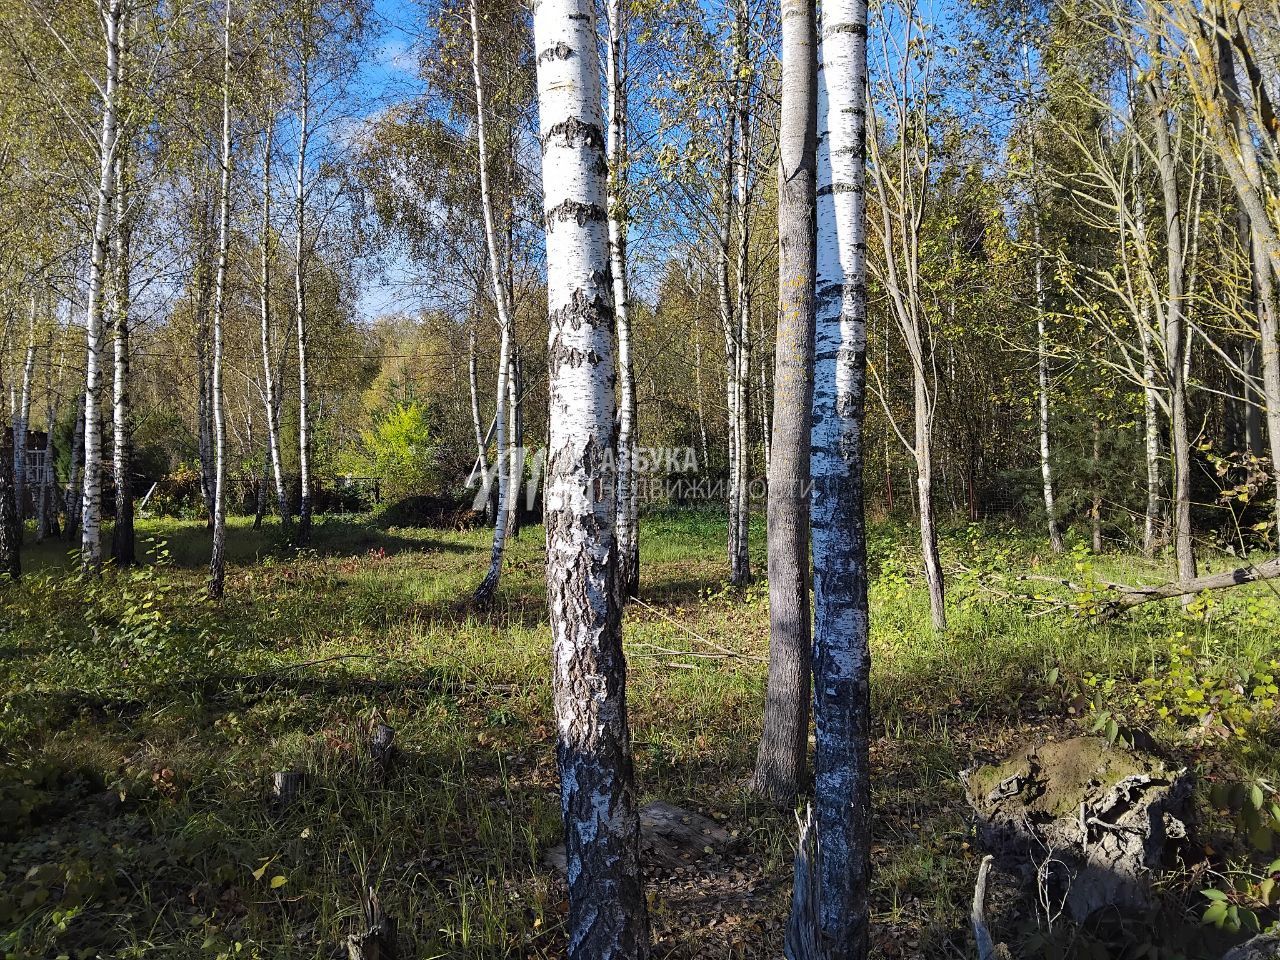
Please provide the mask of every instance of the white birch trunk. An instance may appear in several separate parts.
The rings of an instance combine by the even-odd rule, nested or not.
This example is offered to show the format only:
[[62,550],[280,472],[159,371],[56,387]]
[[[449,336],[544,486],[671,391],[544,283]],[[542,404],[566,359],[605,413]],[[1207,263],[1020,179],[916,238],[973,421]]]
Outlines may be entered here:
[[12,419],[13,437],[13,485],[19,536],[21,540],[25,511],[27,476],[27,437],[30,419],[31,395],[36,353],[36,339],[37,299],[34,292],[31,296],[27,344],[25,349],[20,390]]
[[[1146,81],[1147,96],[1154,113],[1155,145],[1154,158],[1160,183],[1165,217],[1165,234],[1167,298],[1163,315],[1164,372],[1168,383],[1174,489],[1173,502],[1173,534],[1179,581],[1195,579],[1197,566],[1191,527],[1191,444],[1187,419],[1186,342],[1187,336],[1184,295],[1186,261],[1183,250],[1182,206],[1170,132],[1163,77],[1157,67]],[[1159,45],[1156,41],[1154,53],[1159,54]],[[1184,606],[1191,601],[1184,597]]]
[[735,81],[735,108],[737,115],[738,146],[735,161],[735,176],[737,233],[736,264],[736,362],[734,371],[737,493],[738,502],[736,516],[738,525],[736,571],[741,582],[749,582],[752,578],[749,555],[751,461],[750,456],[750,399],[751,355],[750,318],[751,305],[749,280],[750,201],[751,91],[748,76],[751,62],[749,45],[750,13],[745,0],[739,0],[735,6],[734,45]]
[[222,125],[220,164],[219,223],[218,254],[213,322],[213,352],[211,374],[211,394],[215,467],[213,516],[214,520],[208,593],[213,600],[223,597],[225,577],[226,502],[226,430],[223,379],[224,348],[223,337],[226,307],[226,293],[230,222],[231,136],[230,67],[231,0],[225,0],[223,30]]
[[279,387],[272,359],[273,353],[271,338],[271,200],[272,194],[271,173],[275,126],[274,101],[269,99],[263,136],[260,257],[259,274],[260,334],[264,382],[264,403],[267,425],[267,435],[270,465],[274,479],[277,507],[283,525],[288,526],[290,522],[286,484],[283,467],[279,415]]
[[623,598],[637,595],[639,586],[638,484],[635,469],[636,430],[637,426],[634,366],[632,354],[627,251],[627,233],[629,225],[627,188],[628,184],[627,27],[623,0],[606,0],[608,35],[606,47],[606,76],[608,103],[607,153],[609,170],[608,220],[618,356],[618,398],[619,410],[616,489],[619,571]]
[[649,935],[639,862],[639,826],[632,784],[632,765],[625,696],[625,664],[621,640],[621,598],[618,590],[612,458],[615,442],[613,310],[609,265],[603,119],[601,113],[594,7],[590,0],[541,0],[534,13],[548,271],[550,412],[546,507],[548,605],[553,637],[554,694],[569,884],[568,953],[569,960],[618,960],[647,957]]
[[1043,260],[1040,247],[1039,209],[1032,214],[1036,219],[1033,227],[1035,248],[1034,281],[1036,305],[1038,401],[1039,450],[1043,499],[1045,507],[1051,549],[1056,553],[1063,553],[1064,545],[1056,515],[1050,439],[1050,385],[1048,341],[1045,322],[1046,308],[1046,294],[1043,273]]
[[814,574],[815,799],[820,856],[818,906],[821,934],[814,942],[827,944],[829,960],[861,960],[868,952],[870,856],[870,661],[863,473],[864,467],[863,426],[867,337],[865,160],[867,93],[867,0],[828,0],[823,6],[818,118],[817,295],[813,410],[811,519]]
[[481,199],[492,293],[498,317],[500,344],[495,418],[496,426],[498,497],[489,569],[473,596],[473,604],[482,609],[492,603],[499,583],[509,523],[511,489],[508,436],[509,377],[511,361],[512,315],[497,238],[487,155],[484,87],[481,69],[481,54],[477,0],[470,0],[470,10],[472,71],[476,106],[476,129]]
[[[738,491],[742,480],[739,470],[738,392],[736,382],[740,346],[738,342],[729,291],[730,249],[733,222],[736,121],[734,107],[737,95],[735,91],[726,107],[727,112],[722,175],[722,216],[718,238],[717,287],[719,310],[725,344],[726,373],[725,378],[726,402],[726,432],[728,452],[728,559],[731,583],[737,587],[749,582],[750,572],[741,568],[740,532],[739,516],[741,501]],[[739,81],[735,69],[731,77],[731,87],[735,89]]]
[[300,484],[298,541],[305,544],[310,538],[312,515],[310,461],[310,445],[309,375],[307,358],[308,336],[305,289],[306,252],[305,227],[307,177],[306,166],[310,132],[309,121],[310,92],[309,59],[307,28],[304,24],[299,70],[298,145],[295,185],[295,220],[296,224],[294,278],[296,334],[298,356],[299,408],[299,480]]
[[102,89],[103,112],[100,143],[99,176],[91,250],[86,329],[86,362],[84,428],[84,473],[81,515],[81,565],[86,572],[98,573],[102,560],[101,525],[101,473],[102,437],[100,412],[102,385],[102,320],[103,286],[107,255],[107,247],[113,214],[113,197],[117,135],[117,90],[121,33],[125,12],[125,0],[104,0],[100,5],[106,45],[106,72]]
[[129,389],[130,371],[130,339],[129,320],[131,308],[131,227],[127,210],[125,172],[127,145],[118,149],[116,162],[115,229],[113,233],[115,266],[113,274],[112,301],[114,353],[113,363],[113,477],[116,489],[115,504],[115,519],[112,538],[112,559],[118,567],[130,566],[136,561],[132,490],[130,486],[131,470],[131,415]]

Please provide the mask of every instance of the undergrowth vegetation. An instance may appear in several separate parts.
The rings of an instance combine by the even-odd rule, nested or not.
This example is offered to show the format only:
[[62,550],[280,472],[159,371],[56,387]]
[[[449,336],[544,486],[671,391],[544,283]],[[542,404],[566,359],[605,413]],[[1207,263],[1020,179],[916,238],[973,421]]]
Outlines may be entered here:
[[[276,528],[231,530],[227,599],[216,607],[201,597],[207,536],[198,524],[147,522],[147,564],[84,581],[53,543],[30,548],[25,579],[0,588],[0,956],[24,960],[49,957],[330,957],[359,922],[361,892],[372,884],[415,957],[557,957],[563,947],[564,888],[543,855],[560,840],[540,528],[525,529],[511,547],[496,609],[479,617],[457,607],[481,573],[488,533],[390,529],[335,519],[320,523],[309,551],[288,548]],[[971,951],[966,916],[979,857],[957,773],[1026,739],[1094,731],[1114,741],[1148,740],[1198,774],[1198,844],[1169,881],[1163,934],[1118,920],[1093,930],[1049,931],[1032,909],[1010,910],[1001,935],[1061,957],[1214,956],[1226,938],[1275,921],[1280,844],[1276,742],[1280,600],[1267,583],[1197,599],[1187,611],[1154,602],[1104,624],[1087,616],[1089,584],[1164,580],[1170,564],[1126,554],[1049,556],[1036,539],[989,526],[955,528],[943,544],[954,597],[950,632],[934,637],[910,531],[883,523],[872,528],[875,763],[874,946],[881,956],[955,957]],[[711,815],[735,838],[727,855],[674,876],[650,877],[650,906],[660,957],[777,956],[789,890],[794,818],[753,800],[745,789],[758,737],[767,644],[767,590],[723,587],[724,520],[696,513],[644,518],[642,601],[626,610],[630,708],[639,792]],[[398,757],[388,777],[376,777],[367,746],[371,723],[394,726]],[[301,799],[281,810],[267,799],[274,771],[303,772]],[[1022,578],[1030,573],[1072,580],[1082,591]]]

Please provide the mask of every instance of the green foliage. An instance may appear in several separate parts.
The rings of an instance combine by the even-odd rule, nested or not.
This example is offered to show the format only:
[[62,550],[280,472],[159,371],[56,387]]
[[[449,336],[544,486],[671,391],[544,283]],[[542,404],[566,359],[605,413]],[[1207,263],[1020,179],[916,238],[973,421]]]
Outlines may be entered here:
[[[562,896],[541,859],[559,837],[540,531],[530,529],[511,545],[497,612],[479,620],[453,610],[487,555],[488,533],[322,521],[308,551],[282,547],[274,520],[260,532],[234,517],[229,530],[229,595],[218,607],[200,600],[210,542],[201,523],[143,520],[139,530],[160,540],[148,568],[107,572],[100,587],[81,581],[56,544],[28,545],[32,576],[0,594],[0,952],[25,960],[83,956],[326,957],[355,924],[357,877],[371,878],[415,956],[554,958],[563,950]],[[1201,923],[1204,887],[1225,892],[1244,930],[1251,910],[1263,926],[1275,916],[1267,855],[1247,843],[1253,816],[1273,835],[1276,768],[1263,704],[1238,736],[1200,735],[1196,715],[1162,720],[1142,681],[1165,673],[1177,645],[1192,648],[1196,683],[1276,658],[1276,598],[1260,584],[1224,595],[1209,614],[1178,622],[1185,637],[1172,637],[1173,606],[1106,625],[983,594],[984,578],[1036,570],[1064,578],[1133,581],[1137,557],[1071,555],[1044,561],[1042,536],[972,524],[942,534],[957,599],[947,635],[931,634],[914,529],[876,522],[870,529],[877,840],[873,934],[918,939],[922,957],[945,956],[967,922],[977,858],[956,774],[980,755],[1076,718],[1090,727],[1093,693],[1123,735],[1145,725],[1173,752],[1186,751],[1209,780],[1246,785],[1228,804],[1209,812],[1210,869],[1170,877],[1169,936],[1149,945],[1150,921],[1116,930],[1078,930],[1064,922],[1019,956],[1112,957],[1219,957],[1227,928]],[[629,705],[639,791],[722,817],[740,846],[712,872],[740,871],[757,892],[728,919],[686,892],[700,883],[696,865],[676,892],[655,882],[653,917],[662,949],[677,956],[718,956],[721,929],[749,944],[767,942],[785,911],[795,825],[790,813],[759,804],[741,789],[754,761],[768,645],[767,583],[723,590],[725,519],[712,513],[664,512],[644,516],[645,604],[626,608]],[[372,786],[365,764],[369,717],[376,708],[396,730],[399,755],[392,778]],[[283,813],[263,802],[267,776],[287,768],[307,775],[302,799]],[[764,516],[755,515],[751,537],[763,570]]]
[[1209,792],[1209,804],[1218,816],[1225,818],[1235,839],[1242,842],[1247,849],[1221,872],[1215,886],[1200,891],[1204,899],[1202,921],[1231,933],[1247,932],[1256,933],[1269,922],[1273,929],[1280,928],[1280,860],[1273,860],[1264,866],[1263,862],[1280,846],[1280,804],[1276,793],[1266,780],[1256,779],[1248,782],[1220,780],[1214,782]]
[[384,495],[390,501],[411,495],[435,492],[440,485],[426,407],[415,401],[394,404],[377,419],[374,428],[363,434],[363,446],[370,465],[385,484]]

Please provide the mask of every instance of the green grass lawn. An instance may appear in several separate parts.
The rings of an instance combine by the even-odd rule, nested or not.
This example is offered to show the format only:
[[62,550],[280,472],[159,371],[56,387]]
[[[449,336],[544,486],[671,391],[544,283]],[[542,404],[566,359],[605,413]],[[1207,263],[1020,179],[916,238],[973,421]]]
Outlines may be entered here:
[[[359,922],[360,891],[371,884],[400,926],[406,957],[557,957],[562,952],[565,889],[542,855],[560,840],[540,528],[527,528],[511,546],[495,611],[478,617],[457,607],[478,582],[487,559],[488,531],[382,530],[366,520],[321,519],[310,549],[292,550],[274,524],[257,533],[237,519],[229,532],[226,600],[215,606],[201,597],[210,540],[201,524],[145,520],[138,530],[156,564],[83,582],[59,542],[30,546],[23,583],[0,585],[0,949],[2,957],[330,957]],[[1260,782],[1270,803],[1280,766],[1275,749],[1279,598],[1267,583],[1198,600],[1186,616],[1174,604],[1148,604],[1124,620],[1100,625],[1060,605],[1078,595],[1016,575],[1057,573],[1076,582],[1165,580],[1172,566],[1128,555],[1048,557],[1038,539],[993,527],[959,527],[944,542],[952,626],[945,638],[932,635],[910,529],[881,523],[872,529],[876,832],[873,942],[882,957],[969,956],[968,905],[978,861],[957,772],[1027,738],[1143,728],[1211,782]],[[758,739],[767,639],[767,588],[726,589],[723,518],[685,513],[642,520],[643,602],[626,609],[630,707],[638,791],[719,819],[735,838],[728,849],[649,879],[657,957],[778,957],[789,892],[794,816],[757,803],[744,790]],[[1205,803],[1205,854],[1169,884],[1170,929],[1195,929],[1206,902],[1197,892],[1269,861],[1267,823],[1249,843]],[[395,727],[399,758],[385,782],[373,775],[365,744],[374,716]],[[284,811],[265,799],[272,771],[304,771],[302,799]],[[763,531],[756,526],[752,564],[763,572]],[[1103,933],[1074,938],[1077,952],[1104,941]],[[1035,934],[1013,925],[1002,931],[1011,939]],[[1198,935],[1178,933],[1194,957]]]

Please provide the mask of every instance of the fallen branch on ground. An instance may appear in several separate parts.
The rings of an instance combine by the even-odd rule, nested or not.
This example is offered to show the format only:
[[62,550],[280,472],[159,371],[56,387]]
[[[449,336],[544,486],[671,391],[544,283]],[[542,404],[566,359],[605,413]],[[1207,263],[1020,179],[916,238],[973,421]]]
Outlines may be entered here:
[[[1002,599],[1019,599],[1047,604],[1051,608],[1040,613],[1051,613],[1065,608],[1079,611],[1083,608],[1100,620],[1110,620],[1141,604],[1157,600],[1170,599],[1257,582],[1267,581],[1280,577],[1280,556],[1261,563],[1201,576],[1185,581],[1175,581],[1151,585],[1132,585],[1108,581],[1080,584],[1061,577],[1032,574],[985,574],[962,566],[958,568],[965,573],[977,576],[984,589]],[[988,581],[991,576],[1021,582],[1033,581],[1056,584],[1078,594],[1105,595],[1086,605],[1062,604],[1049,597],[1021,595],[994,589]]]
[[666,650],[666,653],[708,658],[715,658],[726,657],[767,663],[767,658],[757,656],[736,651],[709,639],[697,633],[684,624],[637,597],[632,597],[630,601],[650,611],[714,651],[715,655]]
[[1211,590],[1223,589],[1244,584],[1269,580],[1280,576],[1280,557],[1275,557],[1263,563],[1205,575],[1185,581],[1175,581],[1157,585],[1128,586],[1119,584],[1109,585],[1117,596],[1105,604],[1099,619],[1111,619],[1138,605],[1155,600],[1170,599]]

